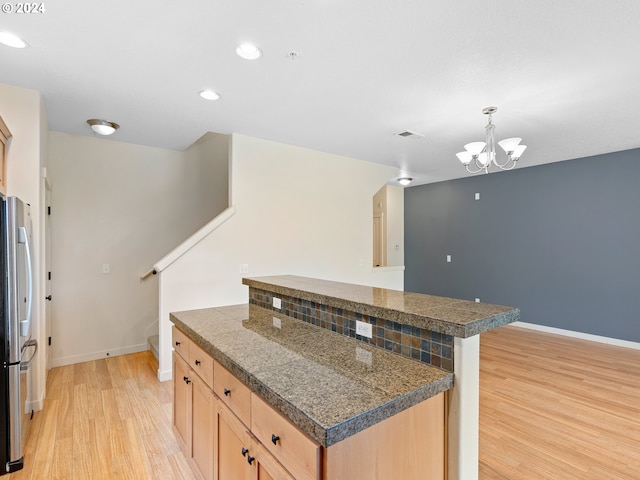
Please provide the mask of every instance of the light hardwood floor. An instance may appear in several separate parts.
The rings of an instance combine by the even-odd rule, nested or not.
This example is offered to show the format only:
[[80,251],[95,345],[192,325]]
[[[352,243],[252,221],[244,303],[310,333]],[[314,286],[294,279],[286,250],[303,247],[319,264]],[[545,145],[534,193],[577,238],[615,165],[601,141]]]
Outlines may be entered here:
[[580,340],[508,326],[489,332],[481,336],[480,479],[485,480],[553,479],[566,480],[640,480],[640,351]]
[[[573,480],[640,480],[640,351],[610,346],[511,327],[504,327],[481,336],[480,480]],[[4,477],[8,480],[83,480],[122,479],[195,480],[184,456],[179,450],[171,428],[172,382],[159,383],[156,377],[157,363],[149,351],[52,369],[48,378],[48,394],[44,411],[35,414],[25,453],[26,469]]]
[[150,351],[139,353],[55,368],[49,371],[47,397],[44,411],[35,413],[25,451],[25,469],[3,477],[12,480],[90,480],[113,479],[196,480],[174,437],[171,426],[172,382],[160,383],[157,379],[157,363]]

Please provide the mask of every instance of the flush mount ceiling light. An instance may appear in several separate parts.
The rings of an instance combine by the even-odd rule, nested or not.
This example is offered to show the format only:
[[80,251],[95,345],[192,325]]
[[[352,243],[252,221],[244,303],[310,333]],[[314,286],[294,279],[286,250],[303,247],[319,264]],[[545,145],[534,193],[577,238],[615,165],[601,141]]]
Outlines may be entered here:
[[468,172],[473,174],[481,172],[488,173],[492,164],[502,170],[510,170],[514,168],[517,162],[526,148],[526,145],[520,145],[521,138],[508,138],[497,143],[505,152],[508,158],[503,163],[499,162],[496,155],[494,131],[495,126],[492,123],[492,115],[497,111],[497,107],[487,107],[483,109],[483,113],[488,115],[488,123],[485,128],[486,130],[486,142],[474,142],[464,145],[465,151],[457,153],[456,155]]
[[216,100],[220,98],[219,94],[212,90],[204,90],[199,93],[199,94],[203,99],[208,100],[212,100],[210,101]]
[[262,52],[259,48],[252,44],[248,43],[243,43],[236,48],[236,52],[241,58],[249,60],[254,60],[259,58],[262,56]]
[[410,184],[413,180],[413,178],[412,177],[408,177],[404,176],[406,177],[401,177],[396,180],[403,186],[406,186]]
[[101,135],[107,136],[113,134],[118,128],[119,130],[119,125],[115,123],[104,120],[98,119],[88,119],[87,122],[95,133]]
[[6,46],[14,48],[25,48],[28,44],[23,40],[14,34],[7,32],[0,32],[0,43]]

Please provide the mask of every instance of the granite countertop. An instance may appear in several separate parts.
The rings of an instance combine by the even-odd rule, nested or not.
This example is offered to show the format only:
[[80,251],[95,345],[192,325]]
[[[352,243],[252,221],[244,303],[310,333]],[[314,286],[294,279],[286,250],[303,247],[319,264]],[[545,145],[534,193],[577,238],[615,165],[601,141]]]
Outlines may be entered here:
[[289,275],[262,277],[244,278],[242,283],[250,287],[276,293],[280,295],[294,297],[377,317],[457,337],[466,338],[519,320],[519,309],[511,307],[395,290]]
[[412,360],[254,305],[231,306],[171,313],[171,321],[193,341],[308,435],[323,446],[327,447],[418,403],[452,387],[454,375],[441,369]]

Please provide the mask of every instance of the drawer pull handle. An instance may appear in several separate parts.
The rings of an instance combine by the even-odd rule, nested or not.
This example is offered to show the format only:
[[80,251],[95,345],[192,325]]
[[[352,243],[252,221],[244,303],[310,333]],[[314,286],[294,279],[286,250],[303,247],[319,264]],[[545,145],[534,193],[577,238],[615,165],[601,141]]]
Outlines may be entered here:
[[181,342],[177,341],[175,343],[176,346],[180,346]]
[[195,360],[195,365],[198,366],[201,364],[201,361],[197,360]]
[[187,384],[191,383],[190,379],[186,376],[184,376],[183,379],[186,383]]
[[231,392],[230,390],[225,388],[223,391],[223,392],[225,396],[229,396]]
[[247,462],[248,462],[250,466],[255,459],[255,457],[247,456]]
[[247,455],[246,454],[250,451],[248,449],[244,448],[242,448],[241,452],[243,457]]
[[271,440],[274,445],[278,445],[277,444],[280,439],[280,437],[275,435],[276,434],[272,434]]

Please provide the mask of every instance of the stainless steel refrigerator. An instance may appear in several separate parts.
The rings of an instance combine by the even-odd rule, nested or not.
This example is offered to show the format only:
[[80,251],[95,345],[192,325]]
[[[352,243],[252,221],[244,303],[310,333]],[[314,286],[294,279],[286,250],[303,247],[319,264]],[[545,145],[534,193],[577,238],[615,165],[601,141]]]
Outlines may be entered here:
[[23,467],[23,450],[29,416],[28,408],[26,403],[29,367],[37,350],[37,342],[31,339],[31,321],[33,298],[33,281],[30,242],[30,227],[28,214],[28,206],[16,197],[1,197],[0,223],[0,353],[2,360],[2,372],[0,380],[0,475],[18,470]]

